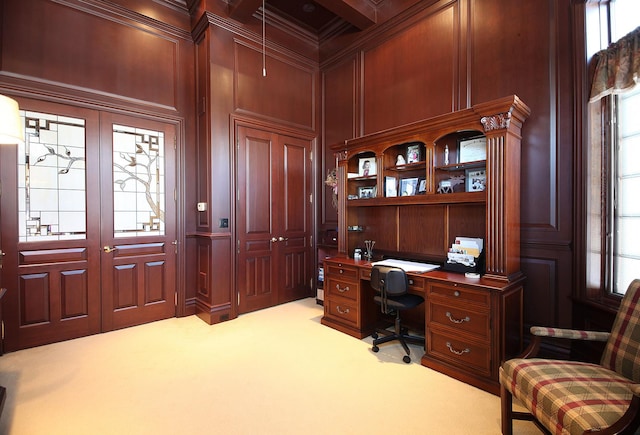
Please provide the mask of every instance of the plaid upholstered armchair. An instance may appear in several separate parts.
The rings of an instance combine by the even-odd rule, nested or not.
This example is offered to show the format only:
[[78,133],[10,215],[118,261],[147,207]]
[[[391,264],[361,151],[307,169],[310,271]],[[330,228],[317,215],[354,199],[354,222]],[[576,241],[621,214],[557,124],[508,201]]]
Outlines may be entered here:
[[[630,285],[622,301],[611,332],[595,332],[550,328],[532,327],[533,341],[521,357],[504,362],[500,370],[502,429],[504,435],[512,434],[512,419],[531,420],[544,432],[555,434],[579,434],[595,432],[602,434],[634,433],[640,424],[640,279],[636,279]],[[607,341],[600,364],[533,358],[538,351],[542,337],[550,337],[586,340]],[[516,412],[511,408],[513,396],[530,412]]]

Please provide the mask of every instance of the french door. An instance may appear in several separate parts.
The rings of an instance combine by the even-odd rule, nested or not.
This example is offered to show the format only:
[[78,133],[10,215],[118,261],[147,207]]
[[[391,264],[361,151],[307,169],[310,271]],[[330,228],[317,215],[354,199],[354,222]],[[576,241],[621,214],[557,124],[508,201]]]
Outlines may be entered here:
[[237,209],[238,263],[237,281],[239,297],[239,313],[244,313],[304,297],[310,296],[312,255],[311,246],[311,162],[309,157],[311,148],[311,140],[243,125],[238,125],[235,133],[238,140],[237,159],[237,173],[238,205]]
[[175,167],[175,151],[174,144],[176,133],[172,125],[143,120],[133,120],[129,117],[101,113],[101,154],[100,158],[102,195],[101,208],[101,246],[102,324],[103,330],[111,330],[149,322],[174,316],[175,310],[177,240],[176,232]]
[[26,348],[175,316],[176,212],[174,195],[175,175],[174,125],[30,100],[19,100],[26,132],[25,145],[0,149],[2,193],[0,197],[0,240],[5,254],[2,270],[2,281],[7,290],[4,301],[5,343],[7,351]]

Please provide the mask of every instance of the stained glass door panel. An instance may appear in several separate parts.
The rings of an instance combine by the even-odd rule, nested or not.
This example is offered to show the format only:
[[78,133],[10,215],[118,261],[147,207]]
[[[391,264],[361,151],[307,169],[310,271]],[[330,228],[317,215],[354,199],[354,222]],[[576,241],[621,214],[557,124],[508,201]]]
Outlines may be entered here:
[[[175,316],[175,271],[177,248],[175,223],[176,219],[175,192],[175,125],[110,114],[102,113],[101,118],[102,131],[101,142],[101,166],[112,170],[102,172],[102,237],[103,329],[108,330],[130,326]],[[167,146],[166,141],[171,140],[171,146]],[[167,198],[167,191],[172,194]]]

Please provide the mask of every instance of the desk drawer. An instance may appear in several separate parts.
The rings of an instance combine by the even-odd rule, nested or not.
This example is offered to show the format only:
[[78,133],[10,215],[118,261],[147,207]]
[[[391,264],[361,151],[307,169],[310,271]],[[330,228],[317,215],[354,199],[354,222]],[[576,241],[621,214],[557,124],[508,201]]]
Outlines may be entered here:
[[425,285],[425,281],[423,277],[412,276],[408,276],[409,288],[415,292],[422,293],[424,293]]
[[355,283],[350,281],[345,281],[341,279],[335,279],[332,277],[326,280],[325,291],[326,297],[333,297],[337,296],[349,299],[353,301],[358,301],[359,283]]
[[354,267],[347,266],[340,263],[327,263],[325,270],[325,279],[328,277],[338,278],[341,280],[345,280],[353,282],[357,282],[359,280],[358,273],[358,269]]
[[427,353],[432,357],[444,362],[450,363],[460,367],[464,371],[472,371],[485,376],[491,376],[490,347],[484,344],[475,342],[471,340],[465,340],[430,330],[427,330]]
[[325,314],[343,323],[348,323],[355,327],[359,327],[358,322],[358,309],[356,304],[346,299],[325,299],[324,303],[325,305]]
[[432,301],[428,301],[428,311],[427,316],[428,328],[433,324],[439,325],[455,332],[464,332],[473,334],[484,340],[490,340],[490,331],[489,310],[472,310],[444,304]]
[[467,303],[469,302],[483,306],[488,308],[490,305],[490,292],[482,290],[476,290],[453,283],[449,285],[439,284],[429,284],[427,292],[427,298],[434,298],[446,299],[454,303]]

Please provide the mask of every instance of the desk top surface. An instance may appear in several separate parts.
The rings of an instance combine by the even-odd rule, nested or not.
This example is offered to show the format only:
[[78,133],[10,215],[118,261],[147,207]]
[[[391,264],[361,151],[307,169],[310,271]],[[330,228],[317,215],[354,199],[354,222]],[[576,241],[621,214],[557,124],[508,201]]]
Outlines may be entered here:
[[[468,278],[463,274],[436,269],[431,271],[421,273],[415,272],[407,272],[408,276],[416,278],[420,277],[430,281],[437,281],[443,283],[450,283],[468,285],[476,287],[483,287],[489,290],[504,290],[515,285],[521,285],[525,278],[523,274],[509,281],[495,278],[485,275],[478,278]],[[346,257],[329,257],[324,259],[325,262],[330,262],[338,265],[345,266],[355,267],[359,269],[370,269],[374,263],[380,260],[369,261],[367,260],[356,260]],[[327,273],[325,267],[325,274]]]

